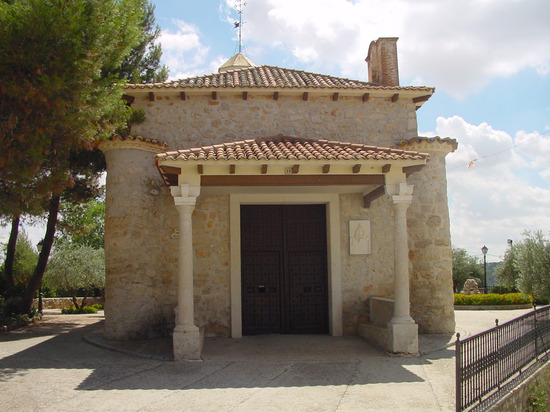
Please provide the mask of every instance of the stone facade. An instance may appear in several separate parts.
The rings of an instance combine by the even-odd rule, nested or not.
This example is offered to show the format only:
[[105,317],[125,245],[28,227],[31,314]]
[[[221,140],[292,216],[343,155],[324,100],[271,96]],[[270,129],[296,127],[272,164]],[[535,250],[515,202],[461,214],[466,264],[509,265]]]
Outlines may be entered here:
[[[179,92],[168,88],[151,92],[135,92],[132,105],[146,110],[146,122],[132,127],[132,135],[144,138],[101,144],[107,160],[106,261],[105,331],[108,338],[119,339],[145,338],[170,334],[176,322],[174,310],[178,302],[178,277],[180,261],[179,218],[170,189],[164,185],[154,160],[154,153],[278,135],[359,143],[384,147],[396,147],[430,154],[430,161],[424,168],[411,174],[405,182],[414,186],[412,201],[407,211],[408,257],[411,315],[421,331],[432,333],[453,332],[454,328],[450,235],[445,170],[445,155],[453,149],[447,140],[417,139],[416,111],[419,100],[390,94],[379,88],[370,96],[335,94],[330,90],[312,90],[306,99],[303,90],[286,90],[275,100],[271,91],[251,89],[244,99],[242,91],[222,90],[214,95],[208,91],[194,90],[183,98]],[[387,194],[377,198],[365,209],[362,192],[337,191],[339,242],[338,282],[332,284],[341,286],[341,312],[330,316],[340,316],[343,334],[357,334],[359,325],[369,322],[369,299],[373,297],[395,299],[395,201]],[[204,330],[206,336],[232,336],[235,286],[231,259],[231,238],[230,197],[227,192],[200,191],[192,215],[192,263],[195,325]],[[370,225],[371,254],[350,255],[349,220],[368,220]],[[323,195],[323,188],[318,188],[318,195]],[[160,145],[157,140],[165,142],[167,147]]]
[[[387,245],[393,245],[393,221],[391,213],[391,205],[388,199],[384,197],[373,203],[369,209],[362,208],[362,196],[358,194],[340,195],[341,215],[341,232],[343,240],[341,247],[342,265],[343,269],[342,276],[343,325],[345,334],[356,334],[358,325],[369,321],[369,299],[374,296],[393,297],[393,249]],[[349,240],[348,220],[369,220],[371,224],[371,233],[372,253],[368,255],[349,255]]]
[[194,265],[195,271],[194,276],[195,298],[195,323],[200,327],[204,327],[206,336],[230,336],[230,270],[229,227],[229,196],[209,196],[205,197],[199,197],[194,214],[193,224]]
[[[171,236],[172,229],[177,226],[177,215],[168,189],[164,186],[154,165],[154,152],[132,148],[113,148],[105,151],[108,172],[107,177],[105,236],[106,281],[105,294],[106,336],[110,338],[127,339],[136,339],[167,335],[174,316],[173,310],[176,303],[175,284],[175,276],[178,257],[177,248]],[[137,306],[131,302],[141,302]]]
[[359,97],[342,97],[337,101],[332,101],[330,95],[310,96],[308,101],[303,101],[302,95],[283,95],[275,102],[271,95],[250,93],[246,101],[238,94],[220,94],[215,101],[209,95],[193,95],[182,101],[177,94],[157,95],[153,103],[145,96],[137,96],[132,107],[141,107],[147,112],[146,122],[132,127],[132,134],[165,141],[171,149],[190,148],[258,137],[282,135],[353,142],[379,146],[394,146],[402,140],[417,136],[417,126],[415,106],[410,99],[392,102],[390,98],[372,98],[363,103]]

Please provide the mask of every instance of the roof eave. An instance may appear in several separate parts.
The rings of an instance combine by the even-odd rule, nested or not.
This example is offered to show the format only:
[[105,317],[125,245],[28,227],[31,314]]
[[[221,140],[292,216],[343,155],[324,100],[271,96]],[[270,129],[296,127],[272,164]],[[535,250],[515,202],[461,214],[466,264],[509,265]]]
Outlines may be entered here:
[[186,97],[211,95],[214,91],[218,96],[227,95],[237,95],[245,93],[251,93],[259,95],[272,95],[277,92],[280,96],[300,96],[307,92],[310,97],[328,96],[332,97],[336,94],[340,97],[374,98],[413,99],[417,107],[419,107],[432,97],[436,88],[419,86],[401,87],[384,87],[374,86],[362,88],[309,87],[222,87],[218,86],[200,87],[181,87],[183,86],[157,87],[154,85],[143,85],[148,87],[132,88],[125,87],[125,96],[129,96],[137,98],[150,98],[151,94],[164,96],[171,95],[180,95],[185,92]]

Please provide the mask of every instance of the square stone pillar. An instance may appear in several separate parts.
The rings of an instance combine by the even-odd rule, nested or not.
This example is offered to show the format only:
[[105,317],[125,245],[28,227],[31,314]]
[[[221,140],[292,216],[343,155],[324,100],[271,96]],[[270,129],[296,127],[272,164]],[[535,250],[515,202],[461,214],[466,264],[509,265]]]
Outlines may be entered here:
[[204,337],[203,332],[194,323],[194,301],[193,278],[193,254],[192,231],[192,216],[197,198],[200,192],[200,187],[184,185],[170,187],[179,216],[179,248],[177,293],[178,299],[178,305],[176,309],[176,325],[173,332],[173,347],[175,360],[201,360]]
[[388,323],[389,341],[390,351],[397,353],[418,353],[418,326],[414,321],[410,315],[410,307],[408,239],[406,213],[408,208],[412,201],[413,186],[405,183],[399,183],[394,185],[386,185],[386,191],[391,197],[393,203],[394,213],[394,310],[392,320]]

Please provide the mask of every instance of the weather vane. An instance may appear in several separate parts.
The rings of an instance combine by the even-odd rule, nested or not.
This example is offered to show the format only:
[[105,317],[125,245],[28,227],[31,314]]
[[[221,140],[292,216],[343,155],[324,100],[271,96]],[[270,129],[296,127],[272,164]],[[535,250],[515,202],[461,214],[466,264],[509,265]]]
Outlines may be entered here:
[[239,2],[235,4],[235,8],[236,8],[239,15],[239,21],[235,21],[234,24],[234,28],[238,28],[239,29],[238,38],[238,49],[240,54],[242,50],[242,26],[243,24],[242,19],[243,7],[247,5],[247,3],[243,3],[242,0],[239,0]]

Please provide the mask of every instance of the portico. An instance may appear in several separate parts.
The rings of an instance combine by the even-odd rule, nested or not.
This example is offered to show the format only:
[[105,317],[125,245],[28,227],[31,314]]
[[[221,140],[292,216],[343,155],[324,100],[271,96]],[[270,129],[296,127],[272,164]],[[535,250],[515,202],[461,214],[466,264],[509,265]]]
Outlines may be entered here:
[[165,153],[156,156],[156,164],[165,182],[169,185],[179,217],[178,304],[176,310],[176,325],[173,333],[175,358],[181,360],[200,360],[203,335],[194,323],[193,288],[193,241],[192,214],[198,197],[212,193],[229,195],[230,245],[230,279],[231,337],[240,338],[243,332],[241,233],[241,205],[326,204],[328,323],[330,335],[339,336],[343,335],[342,314],[342,280],[343,274],[342,253],[348,253],[341,245],[342,220],[339,196],[346,193],[360,193],[363,197],[363,208],[369,208],[372,202],[384,195],[390,199],[393,210],[394,253],[393,276],[395,305],[392,319],[388,326],[390,338],[387,349],[396,352],[416,353],[418,349],[418,328],[410,314],[408,247],[406,212],[413,195],[413,186],[407,184],[407,176],[423,167],[429,159],[429,154],[373,146],[280,136],[265,138]]

